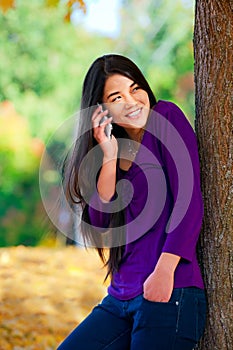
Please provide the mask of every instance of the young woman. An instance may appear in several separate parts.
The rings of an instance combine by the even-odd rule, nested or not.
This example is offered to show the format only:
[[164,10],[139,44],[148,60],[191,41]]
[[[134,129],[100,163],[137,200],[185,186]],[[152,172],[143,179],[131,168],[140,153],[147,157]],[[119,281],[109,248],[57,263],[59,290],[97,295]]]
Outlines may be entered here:
[[[122,350],[126,349],[137,350],[189,350],[193,349],[202,335],[204,329],[206,306],[204,287],[195,252],[203,215],[203,206],[200,188],[198,151],[194,132],[181,110],[173,103],[165,101],[157,101],[145,78],[137,66],[126,57],[110,54],[96,59],[88,71],[83,86],[79,134],[71,160],[67,164],[66,177],[67,197],[73,203],[81,203],[83,209],[82,220],[82,233],[87,245],[95,246],[100,256],[107,266],[107,275],[111,278],[107,296],[93,310],[90,314],[59,346],[58,350],[96,350],[101,349]],[[106,127],[112,122],[112,137],[106,137]],[[105,261],[106,246],[109,253]],[[103,121],[103,117],[107,115],[111,117]]]

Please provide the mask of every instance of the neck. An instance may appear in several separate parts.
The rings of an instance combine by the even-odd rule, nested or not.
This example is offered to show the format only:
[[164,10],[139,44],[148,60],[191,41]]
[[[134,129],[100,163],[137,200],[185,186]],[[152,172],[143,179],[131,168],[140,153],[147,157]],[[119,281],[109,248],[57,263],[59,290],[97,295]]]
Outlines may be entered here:
[[136,129],[131,128],[127,128],[126,131],[130,139],[135,141],[137,142],[141,142],[144,131],[144,129],[142,128],[134,128]]

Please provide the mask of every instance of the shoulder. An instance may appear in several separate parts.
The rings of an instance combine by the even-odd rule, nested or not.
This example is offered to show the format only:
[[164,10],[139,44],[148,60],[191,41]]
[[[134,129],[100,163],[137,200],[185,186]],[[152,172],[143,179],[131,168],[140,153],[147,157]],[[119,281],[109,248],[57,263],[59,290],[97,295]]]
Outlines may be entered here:
[[153,112],[154,111],[161,114],[166,117],[167,116],[170,114],[176,115],[180,115],[181,116],[186,118],[184,119],[187,119],[184,114],[180,107],[174,103],[170,101],[163,100],[159,100],[155,105],[153,108]]
[[153,130],[156,130],[156,134],[160,140],[163,144],[167,144],[168,140],[172,140],[175,149],[177,148],[176,143],[179,144],[182,139],[182,143],[185,143],[187,148],[192,149],[196,148],[197,144],[197,140],[195,132],[191,124],[182,111],[175,103],[168,101],[159,100],[153,108],[151,125]]
[[155,115],[159,115],[163,117],[179,130],[181,130],[185,128],[187,133],[187,128],[191,132],[193,133],[194,131],[188,119],[183,112],[180,107],[179,107],[174,103],[170,101],[161,100],[160,99],[152,109],[155,114]]

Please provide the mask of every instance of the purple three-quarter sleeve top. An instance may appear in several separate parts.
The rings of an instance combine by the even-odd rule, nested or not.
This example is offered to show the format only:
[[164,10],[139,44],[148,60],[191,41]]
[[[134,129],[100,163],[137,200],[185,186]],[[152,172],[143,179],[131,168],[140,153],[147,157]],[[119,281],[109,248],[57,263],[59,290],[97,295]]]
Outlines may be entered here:
[[[140,147],[132,164],[128,171],[122,171],[117,164],[117,193],[109,203],[103,203],[96,192],[89,203],[89,216],[92,225],[100,229],[100,234],[109,224],[109,219],[112,205],[120,196],[125,218],[125,232],[124,251],[118,271],[114,273],[107,292],[120,300],[127,300],[143,293],[143,284],[148,276],[152,273],[162,252],[178,255],[181,259],[175,271],[174,282],[174,288],[189,287],[193,286],[203,289],[204,287],[196,255],[196,246],[201,227],[203,214],[203,204],[200,186],[200,175],[197,143],[195,134],[190,124],[182,112],[175,104],[165,101],[158,101],[150,114]],[[117,228],[113,233],[117,238]]]

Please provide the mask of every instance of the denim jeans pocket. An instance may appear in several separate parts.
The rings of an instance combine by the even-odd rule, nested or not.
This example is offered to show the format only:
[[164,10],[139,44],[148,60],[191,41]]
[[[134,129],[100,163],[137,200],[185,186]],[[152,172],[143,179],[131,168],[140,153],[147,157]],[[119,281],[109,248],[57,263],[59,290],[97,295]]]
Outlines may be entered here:
[[138,312],[137,318],[138,326],[144,327],[167,328],[174,328],[175,330],[177,318],[178,312],[178,301],[172,300],[168,302],[153,302],[143,298],[141,306]]
[[179,337],[185,339],[189,339],[193,341],[198,342],[202,335],[204,331],[205,323],[206,305],[205,298],[201,295],[197,295],[190,293],[185,293],[182,299],[181,304],[181,308],[177,325],[177,332]]

